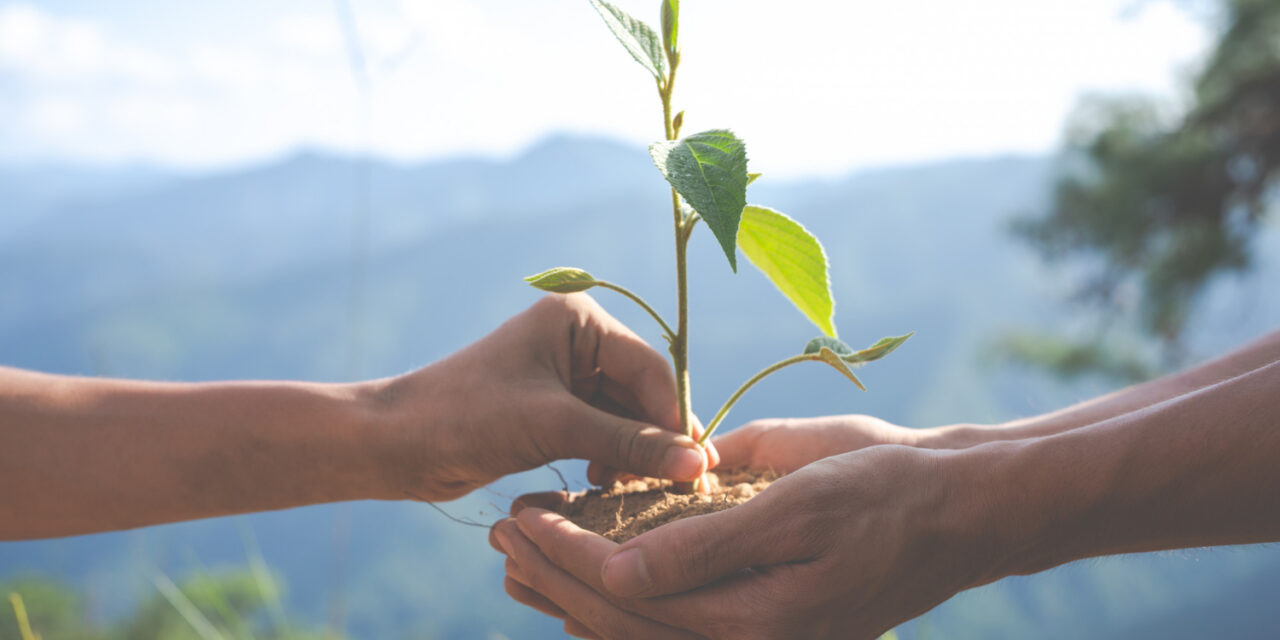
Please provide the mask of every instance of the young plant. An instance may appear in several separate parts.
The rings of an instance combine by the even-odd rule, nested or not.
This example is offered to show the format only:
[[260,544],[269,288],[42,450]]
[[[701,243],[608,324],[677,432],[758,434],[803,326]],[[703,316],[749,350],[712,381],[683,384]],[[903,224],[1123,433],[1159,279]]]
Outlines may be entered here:
[[829,363],[862,390],[866,390],[852,369],[884,357],[904,343],[912,334],[883,338],[866,349],[856,351],[837,338],[826,254],[818,239],[797,222],[779,211],[746,203],[746,187],[761,174],[748,172],[745,144],[728,130],[715,129],[680,137],[684,111],[673,113],[672,99],[681,56],[679,42],[679,0],[661,0],[661,37],[654,29],[603,0],[589,0],[624,49],[654,77],[664,116],[665,140],[650,145],[650,156],[671,187],[677,283],[677,321],[674,329],[640,296],[615,283],[599,280],[584,270],[562,266],[525,278],[532,286],[548,292],[571,293],[598,287],[614,290],[636,302],[659,323],[668,342],[676,379],[679,414],[684,432],[693,438],[688,354],[689,328],[686,246],[698,222],[704,222],[721,246],[732,270],[736,273],[738,249],[824,334],[810,341],[799,354],[774,363],[750,378],[727,400],[706,427],[698,443],[704,445],[743,394],[763,378],[789,365],[809,361]]

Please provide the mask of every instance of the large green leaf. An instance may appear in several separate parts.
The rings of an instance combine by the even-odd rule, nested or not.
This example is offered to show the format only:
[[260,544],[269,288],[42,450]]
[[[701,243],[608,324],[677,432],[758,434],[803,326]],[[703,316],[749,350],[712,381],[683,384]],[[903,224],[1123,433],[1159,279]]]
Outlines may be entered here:
[[661,38],[650,26],[603,0],[589,0],[611,31],[632,57],[660,81],[666,79],[667,65]]
[[767,208],[751,205],[743,209],[737,240],[744,255],[812,322],[828,336],[834,337],[837,333],[833,322],[834,302],[829,282],[827,257],[821,243],[798,222],[781,213]]
[[650,148],[650,153],[656,165],[670,184],[701,216],[713,233],[727,256],[732,268],[736,273],[736,245],[739,223],[746,203],[747,163],[745,144],[728,130],[711,130],[688,136],[679,140],[655,143]]
[[804,354],[817,354],[823,349],[830,350],[843,361],[849,364],[860,365],[883,358],[907,341],[915,332],[899,336],[882,338],[868,348],[858,351],[854,350],[844,342],[834,337],[822,336],[811,340],[804,349]]
[[546,291],[557,293],[571,293],[583,291],[596,286],[597,282],[589,273],[581,269],[566,267],[558,267],[524,278],[533,287]]

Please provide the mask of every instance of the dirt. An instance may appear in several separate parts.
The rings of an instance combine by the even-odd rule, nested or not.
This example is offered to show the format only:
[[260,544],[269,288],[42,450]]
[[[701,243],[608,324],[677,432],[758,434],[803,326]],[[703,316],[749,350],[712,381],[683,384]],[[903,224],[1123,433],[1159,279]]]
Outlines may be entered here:
[[563,515],[579,526],[620,543],[672,521],[688,517],[721,511],[746,502],[776,480],[778,475],[770,471],[735,471],[708,473],[710,494],[687,494],[672,492],[672,482],[653,479],[636,479],[625,482],[615,482],[613,486],[574,495],[561,509]]

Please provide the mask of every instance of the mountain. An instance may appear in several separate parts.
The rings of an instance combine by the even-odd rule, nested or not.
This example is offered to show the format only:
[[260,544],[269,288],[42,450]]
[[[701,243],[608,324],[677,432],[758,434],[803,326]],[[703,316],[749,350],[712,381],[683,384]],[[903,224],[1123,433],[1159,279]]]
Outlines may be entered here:
[[[598,139],[558,137],[507,161],[473,158],[408,165],[310,152],[263,165],[207,175],[163,173],[132,181],[105,175],[77,193],[52,171],[20,179],[0,169],[0,183],[64,197],[13,197],[1,186],[6,218],[24,221],[0,229],[0,363],[49,371],[166,379],[287,378],[334,380],[395,374],[430,362],[481,336],[539,297],[520,277],[555,265],[574,265],[635,289],[666,313],[673,308],[669,205],[663,182],[642,150]],[[828,246],[841,336],[856,344],[914,329],[916,337],[891,358],[865,371],[865,395],[823,367],[794,368],[763,383],[736,407],[728,427],[757,417],[865,412],[914,426],[999,420],[1055,407],[1103,389],[1095,384],[1067,385],[991,365],[985,354],[999,332],[1013,327],[1068,328],[1073,316],[1058,302],[1071,274],[1045,267],[1005,232],[1009,216],[1042,203],[1053,165],[1046,157],[998,157],[864,171],[842,179],[776,183],[766,176],[751,187],[750,201],[777,207],[802,221]],[[330,619],[336,601],[356,637],[562,637],[559,626],[508,601],[500,588],[501,565],[480,531],[457,525],[422,504],[357,502],[52,541],[0,544],[0,576],[31,570],[60,575],[82,587],[96,616],[114,616],[147,591],[154,570],[181,575],[194,567],[243,562],[243,528],[251,529],[269,564],[289,582],[289,609],[318,621]],[[1047,574],[1008,580],[957,597],[904,629],[901,637],[1022,638],[1202,637],[1196,624],[1166,625],[1175,616],[1235,616],[1237,638],[1280,634],[1280,620],[1267,620],[1280,551],[1248,548],[1220,552],[1150,555],[1074,564]],[[691,247],[694,409],[707,416],[748,374],[795,351],[817,332],[750,266],[734,276],[708,233],[697,233]],[[1280,234],[1268,232],[1257,275],[1215,285],[1192,345],[1207,354],[1247,338],[1280,321],[1280,302],[1262,294],[1280,284]],[[508,479],[444,509],[485,522],[494,520],[511,496],[559,483],[551,472],[539,470]],[[652,321],[628,302],[605,291],[596,298],[653,343],[661,342]],[[566,477],[582,478],[582,464],[564,463]]]

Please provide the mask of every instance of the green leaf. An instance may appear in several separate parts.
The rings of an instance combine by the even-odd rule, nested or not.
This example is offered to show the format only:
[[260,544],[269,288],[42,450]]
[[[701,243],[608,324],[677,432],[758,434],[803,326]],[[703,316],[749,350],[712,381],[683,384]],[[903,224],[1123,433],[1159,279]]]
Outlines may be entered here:
[[895,350],[913,336],[914,332],[899,336],[882,338],[868,348],[856,352],[848,356],[842,356],[845,361],[851,364],[860,365],[883,358]]
[[843,357],[851,355],[855,352],[851,347],[839,339],[834,337],[826,336],[820,336],[809,341],[806,345],[803,352],[805,354],[817,354],[824,348],[831,350],[837,355]]
[[748,173],[747,185],[751,184],[761,176],[762,174],[758,172],[754,173]]
[[524,278],[524,280],[536,288],[546,291],[565,294],[583,291],[596,286],[597,282],[590,274],[581,269],[566,267],[558,267]]
[[661,21],[664,43],[667,53],[672,58],[672,64],[676,64],[675,57],[678,53],[679,9],[679,0],[662,0]]
[[650,26],[603,0],[589,0],[611,31],[632,57],[660,81],[665,81],[667,65],[661,39]]
[[[820,360],[830,365],[844,375],[863,391],[867,391],[865,387],[844,361],[830,348],[823,346],[816,352]],[[806,353],[809,353],[808,348],[806,348]]]
[[895,350],[913,336],[914,332],[899,336],[882,338],[868,348],[859,351],[855,351],[845,343],[837,338],[824,336],[813,339],[806,346],[803,353],[808,354],[817,354],[824,348],[830,350],[848,364],[861,365],[884,357]]
[[835,336],[833,295],[829,284],[827,256],[820,242],[798,222],[781,213],[767,208],[752,205],[744,208],[737,237],[738,245],[749,260],[812,322],[828,336]]
[[746,203],[747,163],[745,144],[728,130],[712,130],[691,135],[676,141],[654,143],[650,148],[650,153],[656,165],[670,184],[700,215],[714,234],[729,260],[732,269],[736,272],[736,245],[739,223]]

